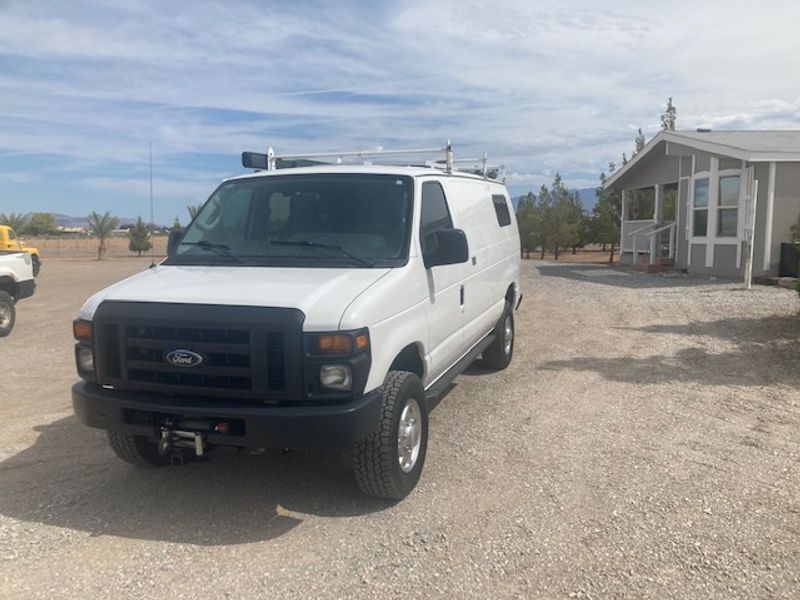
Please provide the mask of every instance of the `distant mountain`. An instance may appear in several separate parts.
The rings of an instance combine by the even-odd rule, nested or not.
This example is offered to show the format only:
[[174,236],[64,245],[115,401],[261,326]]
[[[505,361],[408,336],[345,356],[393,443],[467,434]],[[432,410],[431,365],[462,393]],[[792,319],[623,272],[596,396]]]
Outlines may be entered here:
[[592,212],[593,209],[596,204],[596,196],[595,192],[596,188],[584,188],[575,190],[578,194],[583,204],[584,209],[588,212]]

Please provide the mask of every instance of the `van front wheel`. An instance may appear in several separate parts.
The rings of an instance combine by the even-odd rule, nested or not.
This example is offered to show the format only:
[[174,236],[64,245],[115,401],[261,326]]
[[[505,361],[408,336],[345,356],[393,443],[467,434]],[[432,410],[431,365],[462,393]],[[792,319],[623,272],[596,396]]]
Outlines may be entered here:
[[381,389],[382,403],[380,419],[375,431],[354,447],[352,464],[357,483],[363,492],[374,497],[396,500],[401,500],[411,492],[419,480],[425,459],[428,435],[428,412],[422,382],[416,374],[406,371],[390,371]]
[[170,457],[160,454],[157,448],[157,444],[150,441],[144,436],[108,431],[107,435],[110,445],[117,457],[124,461],[139,467],[163,467],[170,465]]
[[514,316],[512,307],[510,303],[506,302],[505,308],[500,318],[497,322],[494,330],[495,340],[483,353],[483,360],[486,365],[492,369],[501,370],[506,368],[511,362],[513,355],[515,331],[514,324]]

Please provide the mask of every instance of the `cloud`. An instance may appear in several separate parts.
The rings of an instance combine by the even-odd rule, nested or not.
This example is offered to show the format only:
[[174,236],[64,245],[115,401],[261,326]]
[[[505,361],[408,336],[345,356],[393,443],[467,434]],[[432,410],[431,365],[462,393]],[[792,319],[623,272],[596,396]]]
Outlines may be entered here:
[[667,96],[675,96],[680,126],[798,128],[800,79],[786,75],[800,71],[793,26],[800,18],[800,7],[782,2],[760,12],[739,1],[722,4],[616,2],[611,10],[586,1],[568,0],[558,4],[520,0],[499,5],[475,0],[375,3],[193,3],[191,11],[180,5],[140,0],[116,7],[96,0],[68,2],[7,3],[0,8],[0,174],[17,168],[19,155],[42,161],[46,175],[56,173],[103,208],[114,209],[109,191],[122,199],[140,193],[151,141],[161,189],[177,198],[204,197],[213,189],[215,177],[239,172],[238,153],[273,146],[284,152],[358,148],[441,145],[449,137],[460,155],[489,152],[493,160],[505,162],[513,185],[537,187],[559,172],[571,186],[595,185],[599,171],[631,149],[637,127],[652,135]]

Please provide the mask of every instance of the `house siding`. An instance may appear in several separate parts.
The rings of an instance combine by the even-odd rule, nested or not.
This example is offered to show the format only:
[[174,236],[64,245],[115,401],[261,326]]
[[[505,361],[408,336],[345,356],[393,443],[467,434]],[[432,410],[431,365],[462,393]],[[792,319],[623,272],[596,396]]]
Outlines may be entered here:
[[763,275],[768,274],[764,269],[764,251],[766,224],[767,204],[769,181],[769,163],[755,163],[755,177],[758,181],[758,192],[756,212],[756,225],[754,242],[753,275]]
[[791,241],[791,227],[797,220],[800,209],[800,164],[794,163],[777,163],[776,168],[776,173],[774,203],[774,213],[769,273],[777,276],[779,268],[781,243]]
[[739,249],[739,245],[730,245],[716,244],[714,250],[714,256],[713,269],[718,270],[723,269],[727,271],[738,272],[736,264],[737,256],[737,250]]
[[690,268],[694,267],[698,267],[705,268],[706,244],[691,244],[691,250],[689,266]]
[[656,151],[647,156],[643,157],[643,160],[636,164],[635,169],[624,177],[619,186],[629,190],[647,187],[652,187],[658,184],[664,184],[678,182],[678,175],[679,165],[677,157],[665,155],[662,150],[661,152]]

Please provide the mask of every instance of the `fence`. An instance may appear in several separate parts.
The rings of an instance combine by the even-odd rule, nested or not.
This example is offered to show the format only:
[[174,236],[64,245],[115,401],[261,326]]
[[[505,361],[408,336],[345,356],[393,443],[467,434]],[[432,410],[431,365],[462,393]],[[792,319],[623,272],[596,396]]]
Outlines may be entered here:
[[[87,237],[57,236],[37,237],[24,236],[25,244],[38,248],[44,261],[47,257],[96,256],[99,242],[95,237]],[[138,254],[128,251],[129,241],[128,236],[113,236],[108,241],[108,256],[134,256]],[[156,255],[161,256],[166,255],[167,235],[154,235],[152,239]]]

